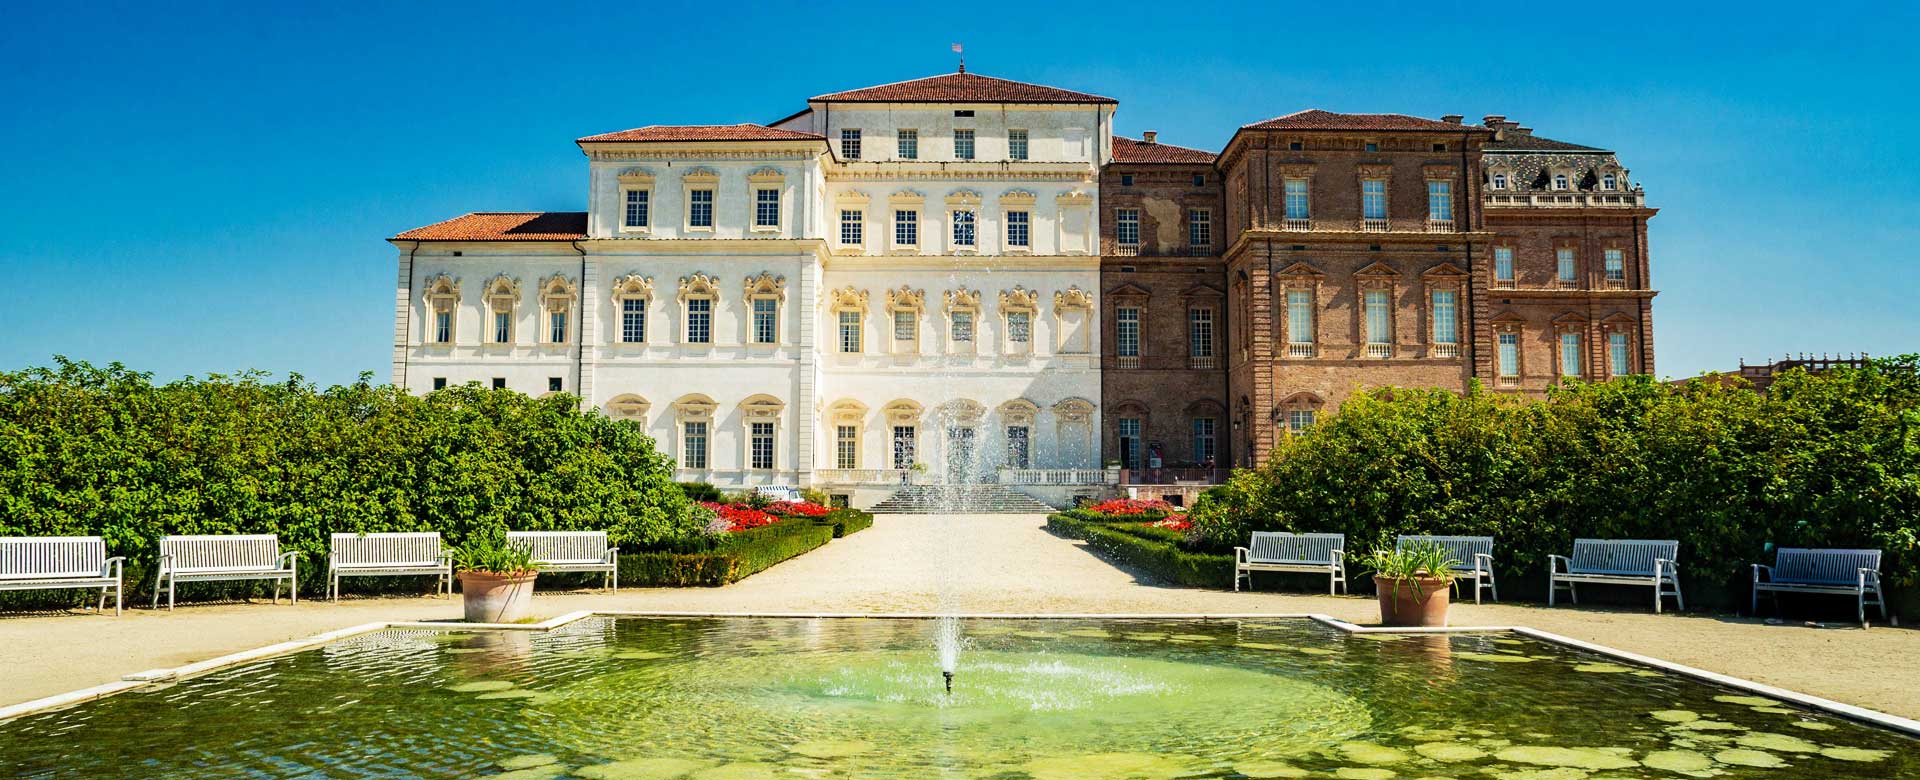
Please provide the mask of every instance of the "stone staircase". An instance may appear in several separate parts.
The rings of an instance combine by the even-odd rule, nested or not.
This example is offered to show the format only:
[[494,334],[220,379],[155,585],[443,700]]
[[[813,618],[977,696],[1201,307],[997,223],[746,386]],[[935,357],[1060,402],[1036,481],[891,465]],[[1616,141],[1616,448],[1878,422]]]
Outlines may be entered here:
[[905,487],[867,510],[876,514],[925,514],[942,513],[963,514],[1046,513],[1057,509],[1029,495],[1007,486],[995,484],[971,484],[967,485],[925,485]]

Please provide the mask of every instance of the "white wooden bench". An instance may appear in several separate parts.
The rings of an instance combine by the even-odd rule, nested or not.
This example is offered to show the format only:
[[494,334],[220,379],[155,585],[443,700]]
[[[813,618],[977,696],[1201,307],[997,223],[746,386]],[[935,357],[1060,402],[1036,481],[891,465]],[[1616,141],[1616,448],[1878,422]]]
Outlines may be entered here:
[[122,577],[124,557],[107,557],[103,538],[95,536],[80,537],[0,537],[0,591],[51,589],[100,589],[100,598],[96,609],[102,611],[108,589],[113,589],[116,601],[116,615],[121,614],[123,603],[123,586]]
[[1268,571],[1312,573],[1326,573],[1330,580],[1330,595],[1345,590],[1346,580],[1344,562],[1344,534],[1328,533],[1253,532],[1249,547],[1235,547],[1236,556],[1234,589],[1238,591],[1243,577],[1251,590],[1251,571]]
[[605,574],[603,585],[617,592],[618,548],[608,544],[606,531],[511,531],[507,533],[507,544],[525,546],[538,568],[545,572],[601,572]]
[[270,534],[247,535],[173,535],[161,537],[153,607],[157,608],[163,584],[171,610],[175,607],[175,585],[184,582],[252,580],[272,580],[274,584],[273,601],[277,603],[281,580],[288,582],[291,603],[297,603],[297,552],[280,552],[277,536]]
[[1481,593],[1483,589],[1489,590],[1494,601],[1498,600],[1492,557],[1494,541],[1491,536],[1440,536],[1402,535],[1397,538],[1396,548],[1402,551],[1417,545],[1440,547],[1454,560],[1453,570],[1459,579],[1472,579],[1475,603],[1481,603]]
[[1556,591],[1564,586],[1573,603],[1577,604],[1576,583],[1590,583],[1650,586],[1654,588],[1654,606],[1656,613],[1661,611],[1663,597],[1672,596],[1680,610],[1685,609],[1678,579],[1677,562],[1678,542],[1673,540],[1619,540],[1575,539],[1572,556],[1549,555],[1550,573],[1549,607],[1555,604]]
[[1880,585],[1879,568],[1882,551],[1877,549],[1827,549],[1781,548],[1776,551],[1776,563],[1772,566],[1753,564],[1752,611],[1757,615],[1758,597],[1762,591],[1838,594],[1856,596],[1860,624],[1866,625],[1866,605],[1873,604],[1881,608],[1883,620],[1890,618]]
[[391,532],[366,534],[346,533],[333,533],[330,540],[328,597],[337,601],[340,591],[340,581],[342,577],[393,576],[436,576],[436,596],[444,592],[450,597],[452,585],[452,567],[448,554],[443,552],[441,536],[436,532]]

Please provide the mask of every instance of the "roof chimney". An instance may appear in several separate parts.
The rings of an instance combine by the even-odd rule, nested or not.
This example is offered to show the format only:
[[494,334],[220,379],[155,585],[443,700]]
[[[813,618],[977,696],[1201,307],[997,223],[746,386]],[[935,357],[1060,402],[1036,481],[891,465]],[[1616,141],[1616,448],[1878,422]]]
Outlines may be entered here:
[[1442,122],[1450,124],[1462,124],[1465,115],[1444,115],[1440,118]]
[[1493,129],[1500,129],[1500,126],[1505,123],[1506,117],[1503,115],[1485,115],[1483,119],[1484,126]]
[[1157,131],[1145,131],[1143,134],[1143,143],[1148,144],[1153,144],[1157,143]]

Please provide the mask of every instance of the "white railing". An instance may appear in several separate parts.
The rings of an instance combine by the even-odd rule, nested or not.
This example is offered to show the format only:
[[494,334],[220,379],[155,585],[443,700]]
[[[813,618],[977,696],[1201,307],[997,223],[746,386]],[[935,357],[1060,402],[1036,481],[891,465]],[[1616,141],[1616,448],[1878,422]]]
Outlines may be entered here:
[[1137,256],[1140,252],[1140,244],[1136,243],[1116,243],[1113,254],[1115,256]]
[[1138,369],[1141,365],[1141,357],[1138,355],[1123,355],[1115,357],[1114,364],[1116,368],[1123,369]]
[[1283,221],[1283,230],[1290,231],[1309,232],[1313,230],[1312,220],[1307,218],[1285,218]]
[[1547,193],[1487,193],[1482,202],[1491,207],[1517,207],[1582,208],[1586,207],[1627,208],[1644,206],[1644,191],[1606,191],[1587,193],[1577,193],[1562,191]]
[[1518,376],[1508,375],[1497,376],[1497,386],[1504,387],[1515,387],[1519,385],[1520,379]]
[[1019,485],[1098,485],[1119,484],[1119,470],[1074,469],[1017,469],[1003,468],[998,471],[1000,484]]
[[1515,281],[1512,279],[1500,279],[1496,278],[1493,285],[1494,289],[1515,289]]
[[1190,244],[1185,249],[1186,256],[1196,256],[1198,257],[1209,256],[1215,253],[1211,244],[1199,245]]
[[1389,220],[1384,218],[1376,219],[1368,218],[1362,220],[1362,232],[1388,232],[1390,228]]
[[1315,345],[1310,342],[1303,342],[1301,343],[1289,343],[1287,353],[1288,358],[1312,358],[1316,356],[1316,352]]
[[1429,219],[1427,222],[1427,233],[1451,233],[1455,232],[1454,225],[1454,221],[1450,219]]
[[1191,369],[1197,369],[1208,370],[1216,368],[1217,362],[1215,356],[1190,356],[1189,365]]
[[1365,345],[1363,353],[1364,357],[1371,359],[1384,359],[1392,357],[1392,347],[1390,344],[1370,343]]
[[1438,358],[1457,358],[1460,354],[1459,345],[1455,343],[1437,343],[1432,345],[1431,351],[1432,356]]
[[855,484],[925,484],[924,475],[908,469],[816,469],[813,474],[816,482],[844,485]]

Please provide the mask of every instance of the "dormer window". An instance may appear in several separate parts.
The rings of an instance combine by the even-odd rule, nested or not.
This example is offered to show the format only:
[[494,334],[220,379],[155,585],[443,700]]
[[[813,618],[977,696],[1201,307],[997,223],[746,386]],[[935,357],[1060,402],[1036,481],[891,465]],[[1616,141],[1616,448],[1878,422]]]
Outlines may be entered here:
[[1492,188],[1498,190],[1504,190],[1508,188],[1508,176],[1504,173],[1496,173],[1491,176]]
[[1570,189],[1570,179],[1568,175],[1563,173],[1557,173],[1552,176],[1552,189],[1558,191],[1564,191]]
[[1612,173],[1602,175],[1601,184],[1603,190],[1613,191],[1618,189],[1618,179],[1616,175]]

